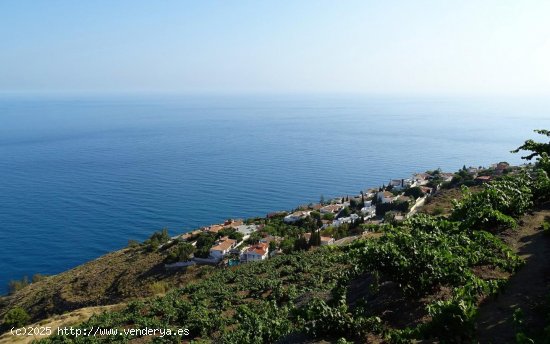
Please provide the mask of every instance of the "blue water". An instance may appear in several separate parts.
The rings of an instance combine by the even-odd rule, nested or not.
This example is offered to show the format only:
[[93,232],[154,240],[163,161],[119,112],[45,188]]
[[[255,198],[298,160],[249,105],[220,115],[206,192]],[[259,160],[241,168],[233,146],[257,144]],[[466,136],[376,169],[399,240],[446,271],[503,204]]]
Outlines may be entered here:
[[8,280],[36,273],[57,273],[126,245],[129,239],[143,240],[156,230],[166,227],[174,234],[231,217],[263,216],[270,211],[285,209],[318,200],[322,193],[325,197],[355,193],[364,188],[387,183],[389,178],[406,177],[414,172],[441,167],[446,170],[456,170],[464,165],[485,165],[504,160],[519,164],[519,157],[508,152],[529,137],[536,137],[531,129],[550,128],[550,103],[537,99],[418,98],[341,96],[201,97],[47,97],[2,97],[0,101],[0,292],[5,292]]

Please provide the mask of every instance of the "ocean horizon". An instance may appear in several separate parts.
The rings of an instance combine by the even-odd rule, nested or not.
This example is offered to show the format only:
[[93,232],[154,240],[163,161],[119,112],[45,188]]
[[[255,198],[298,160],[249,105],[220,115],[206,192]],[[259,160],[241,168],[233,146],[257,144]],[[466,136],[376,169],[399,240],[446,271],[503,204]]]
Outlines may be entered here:
[[271,211],[286,210],[324,198],[355,194],[367,188],[387,184],[390,178],[405,178],[416,172],[439,168],[451,172],[466,166],[486,166],[501,161],[522,164],[521,155],[509,153],[526,139],[536,137],[532,129],[550,128],[550,100],[540,98],[490,97],[455,97],[325,96],[100,96],[40,97],[3,95],[0,101],[0,294],[6,293],[8,281],[37,273],[54,275],[111,251],[125,247],[130,239],[142,241],[155,231],[167,227],[171,236],[230,218],[262,216]]

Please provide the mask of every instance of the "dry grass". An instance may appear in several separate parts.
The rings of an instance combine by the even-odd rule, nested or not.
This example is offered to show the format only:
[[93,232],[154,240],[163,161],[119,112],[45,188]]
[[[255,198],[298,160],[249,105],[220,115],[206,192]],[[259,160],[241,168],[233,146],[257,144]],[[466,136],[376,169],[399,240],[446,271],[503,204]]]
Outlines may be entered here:
[[[56,334],[58,328],[62,328],[77,325],[89,319],[92,315],[101,313],[105,311],[111,311],[119,309],[123,307],[123,304],[116,304],[118,305],[100,306],[83,308],[69,313],[52,317],[33,324],[28,326],[35,327],[50,327],[52,330],[52,334]],[[0,344],[9,343],[18,343],[22,344],[26,343],[30,343],[35,340],[47,337],[46,335],[32,336],[15,336],[8,332],[0,336]]]
[[[454,188],[450,189],[443,189],[439,191],[434,195],[427,199],[426,203],[418,210],[419,213],[423,213],[431,215],[449,215],[452,210],[452,200],[455,199],[460,200],[462,197],[462,193],[460,188]],[[478,186],[468,188],[474,193],[479,191],[482,189]]]
[[134,299],[152,296],[158,293],[164,293],[170,288],[182,286],[195,279],[201,274],[201,267],[185,270],[165,270],[163,262],[166,253],[150,252],[145,252],[138,248],[128,249],[113,252],[68,271],[50,277],[21,289],[13,295],[0,299],[0,320],[9,309],[16,307],[22,307],[31,315],[32,321],[48,318],[57,314],[61,314],[85,307],[99,306],[119,303]]

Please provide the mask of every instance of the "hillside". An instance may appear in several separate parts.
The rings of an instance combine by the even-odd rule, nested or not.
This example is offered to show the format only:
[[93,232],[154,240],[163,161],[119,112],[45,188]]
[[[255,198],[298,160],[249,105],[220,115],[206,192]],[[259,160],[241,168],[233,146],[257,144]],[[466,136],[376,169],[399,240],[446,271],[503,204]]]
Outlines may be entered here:
[[[212,268],[205,266],[195,266],[182,269],[166,270],[163,265],[169,251],[164,250],[150,251],[140,246],[124,249],[110,253],[68,271],[48,277],[38,282],[31,284],[12,295],[0,298],[0,320],[9,309],[20,307],[26,310],[31,316],[32,321],[38,321],[59,314],[85,307],[116,304],[121,302],[148,297],[176,288],[181,287],[192,281],[199,279],[210,272]],[[452,208],[451,199],[462,199],[460,188],[441,189],[421,211],[429,213],[433,207],[438,206],[448,209]],[[340,242],[349,242],[355,240],[358,236],[351,236],[340,240]],[[382,233],[365,232],[363,236],[378,236]]]
[[198,273],[203,273],[201,268],[192,267],[184,271],[176,270],[168,271],[164,269],[163,261],[166,256],[166,252],[149,252],[138,247],[124,249],[108,254],[63,273],[48,277],[38,282],[33,283],[11,295],[0,299],[0,319],[10,308],[21,307],[29,313],[33,321],[41,320],[55,314],[61,314],[84,307],[113,304],[136,298],[141,298],[164,292],[169,289],[184,285],[189,281],[195,279]]
[[[125,299],[135,299],[119,310],[110,310],[94,316],[78,326],[82,329],[113,329],[117,331],[98,337],[79,337],[78,342],[141,342],[178,343],[183,341],[233,343],[371,342],[376,343],[438,342],[445,343],[547,343],[550,336],[550,161],[545,151],[541,151],[538,163],[495,175],[492,181],[471,189],[462,185],[460,194],[452,187],[433,196],[421,212],[398,221],[396,216],[385,216],[382,224],[365,223],[358,226],[327,228],[320,232],[343,236],[354,232],[354,240],[344,240],[341,245],[316,246],[305,240],[303,227],[284,224],[280,217],[262,220],[264,234],[287,233],[294,235],[294,248],[266,260],[224,268],[189,268],[185,271],[168,273],[160,266],[169,252],[162,249],[150,251],[144,245],[111,254],[60,275],[52,277],[23,289],[6,300],[11,303],[4,310],[20,304],[34,311],[34,317],[46,316],[32,304],[48,305],[46,300],[61,295],[65,300],[72,299],[76,308],[79,302],[113,303]],[[78,339],[74,335],[66,334],[44,338],[43,343],[67,343]],[[128,331],[128,329],[165,329],[173,333],[166,336]],[[309,211],[302,225],[314,226],[322,219]],[[380,193],[382,198],[400,198],[386,190]],[[106,292],[105,296],[90,295],[94,290]],[[303,216],[304,210],[300,210],[288,216]],[[434,217],[434,206],[443,208]],[[445,192],[461,198],[452,200]]]

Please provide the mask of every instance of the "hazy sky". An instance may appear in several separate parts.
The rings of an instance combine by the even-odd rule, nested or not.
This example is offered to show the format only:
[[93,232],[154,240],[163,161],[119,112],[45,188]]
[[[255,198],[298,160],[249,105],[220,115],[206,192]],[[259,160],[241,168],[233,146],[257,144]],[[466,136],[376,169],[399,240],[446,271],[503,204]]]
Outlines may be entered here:
[[436,93],[479,93],[550,94],[550,1],[506,0],[443,1],[365,1],[297,1],[205,1],[128,1],[2,0],[0,4],[0,92],[52,91],[57,92],[239,92],[280,93],[307,92],[431,94]]

